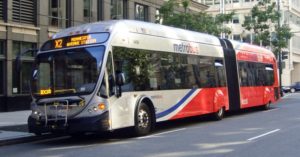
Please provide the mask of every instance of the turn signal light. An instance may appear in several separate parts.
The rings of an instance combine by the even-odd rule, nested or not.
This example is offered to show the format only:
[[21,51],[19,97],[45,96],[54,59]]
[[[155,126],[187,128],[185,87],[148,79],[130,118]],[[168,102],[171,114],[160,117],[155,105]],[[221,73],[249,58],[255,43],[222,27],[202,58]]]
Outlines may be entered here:
[[98,103],[98,109],[103,110],[105,110],[105,104],[104,103],[100,103],[99,105]]

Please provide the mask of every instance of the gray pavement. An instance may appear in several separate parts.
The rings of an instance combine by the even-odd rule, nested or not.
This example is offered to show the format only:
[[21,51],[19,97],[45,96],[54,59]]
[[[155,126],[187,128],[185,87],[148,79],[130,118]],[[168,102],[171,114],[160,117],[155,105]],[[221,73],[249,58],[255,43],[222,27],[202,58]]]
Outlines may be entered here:
[[27,123],[27,119],[31,112],[30,110],[27,110],[25,111],[6,112],[0,112],[0,127],[13,126],[19,125],[23,125]]
[[18,139],[22,139],[32,137],[35,135],[28,133],[27,126],[27,119],[31,112],[32,111],[27,110],[27,111],[6,112],[0,112],[0,145],[4,145],[2,144],[7,143],[10,141],[15,141]]
[[252,109],[236,113],[230,113],[221,121],[212,121],[205,117],[192,118],[164,123],[159,124],[156,132],[148,136],[133,138],[123,134],[123,131],[96,135],[92,135],[79,138],[62,137],[28,143],[0,147],[0,154],[11,157],[32,157],[32,155],[42,157],[71,157],[76,156],[93,157],[98,156],[113,157],[117,156],[132,157],[138,157],[142,156],[149,157],[197,157],[201,156],[214,157],[247,157],[260,156],[269,157],[298,156],[300,153],[300,138],[299,134],[300,124],[300,93],[286,95],[279,103],[273,106],[271,110],[265,111],[258,109]]

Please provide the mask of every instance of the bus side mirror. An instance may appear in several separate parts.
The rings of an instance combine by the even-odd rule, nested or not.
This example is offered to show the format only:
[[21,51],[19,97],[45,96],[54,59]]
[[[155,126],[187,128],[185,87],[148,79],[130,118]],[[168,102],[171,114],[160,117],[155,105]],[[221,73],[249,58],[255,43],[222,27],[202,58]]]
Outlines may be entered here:
[[116,83],[119,87],[120,86],[124,85],[125,81],[125,76],[123,72],[119,72],[121,73],[117,73],[116,79]]

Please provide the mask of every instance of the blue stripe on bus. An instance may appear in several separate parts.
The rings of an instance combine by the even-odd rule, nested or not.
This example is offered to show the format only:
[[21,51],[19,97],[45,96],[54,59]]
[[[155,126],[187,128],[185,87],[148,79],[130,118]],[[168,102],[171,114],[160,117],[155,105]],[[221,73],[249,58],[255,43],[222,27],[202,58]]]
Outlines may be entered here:
[[170,108],[160,113],[156,114],[156,118],[161,118],[169,114],[174,111],[178,108],[192,95],[197,89],[195,88],[193,89],[191,89],[178,103]]

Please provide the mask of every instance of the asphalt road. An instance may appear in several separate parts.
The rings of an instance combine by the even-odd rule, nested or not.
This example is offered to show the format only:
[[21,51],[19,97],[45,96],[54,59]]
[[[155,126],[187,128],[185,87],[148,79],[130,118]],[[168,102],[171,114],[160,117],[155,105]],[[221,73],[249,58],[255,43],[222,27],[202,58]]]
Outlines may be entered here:
[[0,156],[3,157],[95,157],[153,157],[197,157],[201,156],[210,157],[252,157],[259,156],[268,157],[299,156],[300,152],[300,93],[294,93],[286,96],[269,110],[265,111],[258,109],[253,109],[244,111],[237,113],[230,113],[221,121],[213,121],[206,117],[199,117],[159,124],[156,132],[148,136],[135,138],[128,136],[122,131],[97,135],[92,135],[79,138],[62,137],[54,139],[0,147]]

